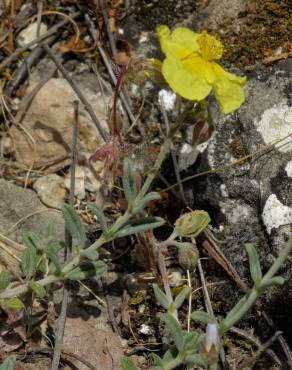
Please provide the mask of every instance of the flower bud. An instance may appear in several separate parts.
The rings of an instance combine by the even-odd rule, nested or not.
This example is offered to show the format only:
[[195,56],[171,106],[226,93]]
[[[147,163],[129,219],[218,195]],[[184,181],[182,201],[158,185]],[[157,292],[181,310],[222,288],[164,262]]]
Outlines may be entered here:
[[206,364],[211,365],[215,363],[218,359],[220,350],[220,338],[217,324],[215,323],[208,323],[206,329],[206,334],[202,344],[201,351],[201,355],[206,363]]
[[181,267],[185,270],[194,270],[197,265],[198,259],[198,250],[196,246],[194,244],[190,243],[181,243],[179,247],[178,248],[178,260]]
[[207,226],[211,220],[209,214],[206,212],[201,210],[197,210],[185,214],[176,220],[174,232],[179,236],[191,237],[195,237],[203,231]]

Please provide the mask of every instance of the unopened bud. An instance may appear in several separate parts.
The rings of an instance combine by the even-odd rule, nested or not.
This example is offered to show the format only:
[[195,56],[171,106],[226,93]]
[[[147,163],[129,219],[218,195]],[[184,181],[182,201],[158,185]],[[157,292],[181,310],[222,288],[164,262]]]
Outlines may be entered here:
[[194,244],[190,243],[181,243],[179,247],[178,248],[178,260],[181,267],[185,270],[193,270],[196,268],[198,260],[198,250],[196,246]]
[[176,220],[174,232],[179,236],[191,237],[195,237],[203,231],[211,221],[208,213],[204,211],[200,210],[196,210],[185,214]]
[[206,363],[206,364],[211,365],[217,361],[219,356],[220,348],[220,338],[217,324],[213,323],[212,323],[207,324],[207,325],[205,338],[204,338],[201,349],[201,354],[204,359]]

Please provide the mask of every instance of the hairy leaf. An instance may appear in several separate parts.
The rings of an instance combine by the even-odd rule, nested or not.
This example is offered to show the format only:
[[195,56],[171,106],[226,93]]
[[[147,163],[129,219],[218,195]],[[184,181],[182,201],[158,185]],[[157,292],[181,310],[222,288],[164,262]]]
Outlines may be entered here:
[[62,208],[63,216],[65,220],[67,228],[71,235],[73,239],[74,239],[78,242],[80,246],[84,246],[87,240],[84,227],[79,216],[72,206],[68,204],[64,204]]
[[176,319],[171,315],[167,314],[163,314],[165,315],[162,315],[162,319],[171,333],[172,340],[173,339],[176,346],[179,351],[182,351],[183,348],[184,338],[183,332],[180,325]]
[[158,217],[147,217],[136,220],[129,221],[122,229],[121,229],[116,233],[117,237],[125,237],[125,236],[145,231],[153,229],[162,226],[165,222],[162,218]]
[[107,220],[102,210],[99,209],[96,205],[97,204],[89,204],[88,207],[95,215],[96,216],[101,228],[103,232],[106,232],[108,228],[107,224]]
[[21,259],[21,266],[24,273],[28,279],[32,278],[36,272],[37,264],[37,255],[36,248],[32,246],[29,246],[23,251]]
[[10,355],[12,356],[7,357],[0,366],[0,370],[14,370],[16,362],[16,356],[14,355]]
[[8,286],[12,278],[12,274],[10,272],[6,271],[2,271],[0,274],[0,292],[6,289]]
[[153,288],[155,296],[157,300],[162,306],[164,308],[167,310],[169,307],[171,303],[168,299],[165,293],[161,290],[157,284],[153,284]]
[[46,291],[44,287],[39,284],[35,282],[31,281],[30,283],[29,281],[29,286],[31,290],[35,293],[37,297],[42,298],[44,298],[46,295]]
[[19,311],[23,309],[25,307],[23,303],[19,298],[15,297],[12,298],[4,302],[3,305],[7,310],[12,310]]
[[138,370],[138,369],[135,365],[133,361],[127,357],[123,357],[121,361],[122,369],[125,370]]

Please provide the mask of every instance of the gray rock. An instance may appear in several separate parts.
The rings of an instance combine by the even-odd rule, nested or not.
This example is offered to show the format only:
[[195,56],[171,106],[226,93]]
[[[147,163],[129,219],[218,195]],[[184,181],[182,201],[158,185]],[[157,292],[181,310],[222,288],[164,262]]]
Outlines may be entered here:
[[24,189],[6,181],[1,179],[0,182],[0,232],[17,241],[21,241],[21,229],[28,229],[40,234],[43,231],[45,226],[51,223],[55,230],[57,240],[64,240],[64,221],[60,212],[53,209],[49,209],[42,204],[35,192],[29,189]]
[[[266,151],[255,155],[243,162],[230,166],[240,158],[255,152],[271,143],[292,133],[292,123],[291,118],[292,110],[287,91],[290,81],[286,71],[289,61],[285,61],[271,68],[258,66],[250,75],[246,87],[246,101],[237,112],[224,116],[219,110],[216,103],[211,101],[214,121],[216,125],[216,133],[206,150],[199,158],[198,172],[228,166],[225,170],[194,180],[192,186],[196,204],[196,208],[208,210],[211,214],[213,225],[218,231],[217,237],[225,241],[220,247],[243,278],[249,276],[247,257],[245,249],[245,243],[253,243],[259,253],[261,264],[264,269],[268,268],[283,246],[291,223],[292,191],[292,182],[289,176],[292,157],[291,136],[287,139]],[[291,270],[287,265],[283,274],[288,278],[291,274]]]

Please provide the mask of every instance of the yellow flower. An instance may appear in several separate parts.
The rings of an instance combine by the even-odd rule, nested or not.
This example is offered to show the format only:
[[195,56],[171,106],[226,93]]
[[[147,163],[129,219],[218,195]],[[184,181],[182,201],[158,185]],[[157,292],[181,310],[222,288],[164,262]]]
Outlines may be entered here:
[[167,26],[158,26],[157,32],[162,50],[166,56],[162,66],[162,72],[165,79],[173,91],[179,95],[187,99],[200,101],[210,94],[213,89],[216,98],[223,113],[229,113],[239,108],[244,101],[244,92],[242,87],[246,81],[246,77],[239,77],[233,74],[227,72],[218,64],[214,61],[221,58],[223,51],[223,45],[219,40],[205,32],[198,34],[184,27],[180,27],[171,32]]

